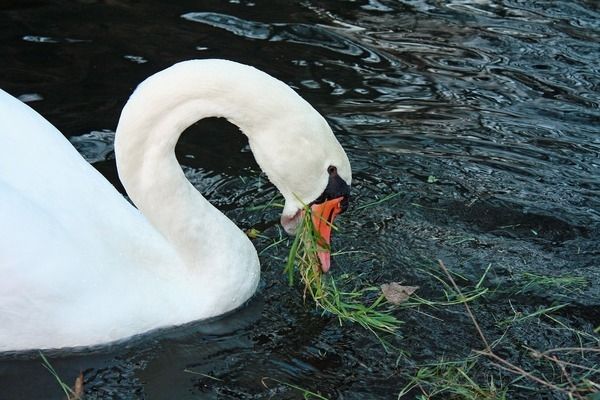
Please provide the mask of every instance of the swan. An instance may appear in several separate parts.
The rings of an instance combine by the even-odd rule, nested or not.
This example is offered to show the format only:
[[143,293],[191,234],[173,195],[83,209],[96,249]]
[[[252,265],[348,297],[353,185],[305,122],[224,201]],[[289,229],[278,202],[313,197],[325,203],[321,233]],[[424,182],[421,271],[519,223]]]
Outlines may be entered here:
[[[286,84],[253,67],[222,59],[182,61],[147,78],[137,87],[122,110],[115,136],[115,154],[119,176],[134,207],[99,173],[87,163],[56,128],[26,105],[0,89],[0,351],[66,348],[106,344],[159,328],[217,316],[239,307],[255,293],[261,272],[256,250],[244,233],[200,194],[185,177],[173,150],[183,129],[206,117],[224,117],[246,134],[255,159],[286,200],[280,220],[288,234],[295,231],[305,203],[329,222],[346,207],[352,176],[349,159],[322,116]],[[323,270],[329,269],[328,257],[320,254]]]

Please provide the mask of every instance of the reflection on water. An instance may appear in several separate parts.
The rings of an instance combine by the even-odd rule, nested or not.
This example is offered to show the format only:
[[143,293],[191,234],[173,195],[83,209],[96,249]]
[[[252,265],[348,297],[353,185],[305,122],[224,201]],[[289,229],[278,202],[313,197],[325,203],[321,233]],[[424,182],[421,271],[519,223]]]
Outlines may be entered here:
[[[523,273],[584,276],[589,285],[567,294],[557,290],[540,290],[523,296],[503,294],[490,298],[480,321],[486,331],[499,336],[495,315],[512,312],[506,302],[523,312],[563,301],[573,305],[561,314],[562,321],[587,333],[600,323],[598,277],[600,206],[600,13],[594,1],[521,2],[517,1],[312,1],[299,4],[242,1],[218,2],[118,2],[9,2],[0,8],[11,23],[1,28],[3,65],[0,86],[27,101],[64,132],[81,153],[118,187],[111,144],[120,109],[134,86],[150,74],[182,59],[220,57],[252,64],[286,81],[326,116],[349,155],[355,175],[355,206],[397,191],[400,195],[376,207],[351,210],[339,220],[341,231],[333,245],[347,252],[337,257],[336,273],[356,274],[361,284],[403,281],[421,286],[421,296],[439,297],[439,289],[423,269],[438,257],[468,280],[476,282],[488,265],[492,265],[488,285],[498,288],[519,284]],[[402,311],[399,317],[407,322],[396,344],[406,355],[386,354],[376,340],[362,330],[320,316],[301,302],[301,292],[286,286],[280,274],[287,246],[270,246],[281,238],[276,207],[252,212],[250,207],[269,202],[276,193],[257,169],[245,141],[230,124],[212,120],[191,128],[178,146],[178,156],[191,182],[244,229],[257,226],[266,236],[255,240],[264,267],[260,295],[246,308],[218,322],[196,324],[143,337],[106,350],[54,354],[53,363],[66,380],[84,370],[87,392],[100,398],[302,398],[298,392],[266,377],[319,391],[333,399],[394,398],[406,381],[401,372],[418,362],[465,356],[476,340],[469,325],[453,310]],[[35,398],[59,391],[34,355],[0,360],[0,398]],[[523,345],[545,348],[569,344],[569,334],[542,320],[530,330],[507,335],[505,346],[514,357],[524,356]],[[511,398],[535,398],[536,394],[523,389]]]

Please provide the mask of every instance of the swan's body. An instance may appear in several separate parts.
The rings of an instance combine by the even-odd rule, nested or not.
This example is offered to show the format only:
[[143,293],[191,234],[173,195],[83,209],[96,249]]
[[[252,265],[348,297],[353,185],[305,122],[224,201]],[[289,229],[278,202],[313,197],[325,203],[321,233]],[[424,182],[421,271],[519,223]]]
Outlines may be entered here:
[[120,178],[137,209],[130,205],[102,176],[81,157],[60,132],[33,110],[0,89],[0,351],[96,345],[124,338],[153,329],[219,315],[240,306],[255,292],[260,272],[257,254],[251,242],[233,223],[211,205],[186,180],[173,152],[180,133],[195,121],[210,116],[226,117],[247,135],[256,160],[287,200],[282,219],[290,220],[304,204],[315,200],[327,186],[327,165],[336,165],[342,178],[350,184],[350,167],[346,156],[321,116],[285,84],[251,67],[222,60],[182,62],[147,79],[137,88],[122,112],[114,142]]

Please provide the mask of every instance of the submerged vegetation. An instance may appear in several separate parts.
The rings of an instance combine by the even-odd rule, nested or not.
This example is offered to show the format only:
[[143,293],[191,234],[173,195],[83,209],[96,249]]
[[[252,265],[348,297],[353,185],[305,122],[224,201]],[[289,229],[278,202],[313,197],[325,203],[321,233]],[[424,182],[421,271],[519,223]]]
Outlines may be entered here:
[[[600,338],[571,328],[550,314],[566,306],[565,304],[542,308],[526,315],[515,313],[515,317],[504,323],[505,332],[499,338],[492,342],[486,336],[467,301],[463,302],[464,307],[481,342],[483,350],[474,350],[466,359],[449,362],[444,360],[418,367],[412,376],[407,376],[408,383],[399,394],[399,398],[416,390],[421,393],[415,398],[428,399],[444,394],[442,398],[503,400],[508,398],[509,391],[517,387],[536,393],[542,387],[551,392],[560,393],[570,399],[588,400],[597,399],[597,395],[600,391],[600,364],[596,364],[591,356],[600,354]],[[565,329],[573,333],[578,339],[580,346],[553,348],[542,351],[523,346],[526,351],[528,368],[507,359],[502,353],[502,343],[507,332],[524,321],[545,317],[557,325],[557,329]],[[438,260],[439,266],[458,295],[464,297],[461,290],[442,261]],[[487,371],[484,377],[481,371]]]

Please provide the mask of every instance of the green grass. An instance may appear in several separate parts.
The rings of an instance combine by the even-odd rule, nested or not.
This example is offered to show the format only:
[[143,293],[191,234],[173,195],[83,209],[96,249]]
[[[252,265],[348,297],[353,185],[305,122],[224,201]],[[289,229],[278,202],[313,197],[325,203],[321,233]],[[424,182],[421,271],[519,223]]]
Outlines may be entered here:
[[67,400],[71,400],[82,399],[82,393],[76,393],[68,384],[64,383],[54,368],[50,363],[48,359],[46,358],[42,352],[39,352],[40,356],[42,360],[42,364],[51,374],[55,379],[66,396]]
[[559,289],[568,292],[579,290],[588,285],[588,280],[584,277],[562,275],[564,276],[554,276],[542,275],[525,272],[520,275],[520,277],[525,283],[525,285],[519,289],[518,293],[522,293],[528,290],[536,289],[536,290]]
[[317,253],[324,250],[329,252],[329,248],[323,250],[319,234],[313,223],[310,207],[305,207],[303,219],[289,253],[288,260],[284,270],[290,285],[294,284],[296,275],[299,275],[304,287],[304,298],[311,298],[317,307],[325,313],[334,314],[340,323],[347,322],[356,323],[369,330],[379,337],[378,333],[394,333],[402,323],[391,312],[391,308],[379,288],[371,287],[347,291],[340,289],[331,275],[322,274],[320,264]]
[[378,205],[382,203],[390,200],[396,197],[402,193],[399,192],[395,192],[397,193],[392,193],[385,196],[379,199],[363,204],[360,205],[354,208],[354,210],[359,210],[364,209]]
[[[534,311],[526,314],[516,311],[509,299],[514,315],[501,323],[505,329],[501,336],[492,341],[487,339],[467,301],[463,305],[484,345],[484,350],[473,349],[472,355],[463,360],[451,361],[441,361],[412,368],[411,373],[401,372],[407,382],[400,392],[398,398],[408,397],[422,400],[431,399],[503,400],[509,398],[510,392],[517,389],[526,390],[539,394],[542,390],[546,393],[560,394],[569,399],[596,400],[595,394],[600,390],[600,366],[596,355],[600,353],[600,339],[596,335],[573,328],[551,315],[569,304],[541,306]],[[525,367],[510,361],[500,356],[503,343],[506,333],[525,321],[536,324],[540,327],[547,326],[547,331],[565,330],[574,335],[578,344],[570,344],[566,347],[548,348],[544,350],[538,350],[522,345],[522,358],[528,359]],[[459,288],[452,276],[461,277],[455,273],[450,272],[441,261],[439,263],[454,291],[460,298],[467,299],[466,292]],[[490,266],[475,286],[475,290],[480,289]],[[548,322],[555,322],[555,326],[548,326]],[[448,294],[453,290],[446,287]]]
[[[491,268],[490,263],[474,287],[457,292],[441,275],[432,271],[422,268],[418,268],[422,273],[431,277],[441,285],[441,290],[444,295],[444,298],[434,299],[426,299],[414,294],[405,302],[399,306],[403,308],[409,308],[421,306],[438,307],[457,305],[474,301],[485,295],[489,292],[489,288],[484,287],[483,283]],[[467,279],[455,273],[452,273],[463,280]]]
[[500,326],[511,326],[517,323],[522,322],[529,319],[537,317],[549,317],[549,314],[556,311],[562,309],[570,304],[559,304],[555,305],[546,307],[542,306],[535,311],[530,313],[524,314],[523,312],[515,310],[513,306],[513,316],[505,319],[497,323]]
[[262,211],[268,208],[284,208],[284,204],[282,203],[283,197],[279,195],[276,195],[271,198],[271,200],[264,204],[260,205],[254,205],[246,208],[247,211]]
[[[402,323],[391,313],[394,308],[400,309],[415,308],[426,306],[434,308],[462,304],[474,301],[488,293],[489,289],[482,284],[491,268],[490,263],[474,287],[458,292],[439,274],[429,270],[421,269],[424,274],[428,275],[441,285],[441,290],[445,297],[437,299],[426,299],[414,293],[405,301],[396,306],[392,306],[385,298],[379,287],[367,287],[360,289],[342,290],[330,274],[325,275],[321,273],[320,262],[317,256],[320,247],[319,234],[313,224],[310,208],[305,207],[303,219],[296,236],[292,244],[284,270],[290,285],[294,285],[297,275],[304,286],[304,299],[312,299],[317,307],[325,313],[330,313],[337,317],[340,323],[347,322],[356,323],[369,330],[379,337],[378,333],[394,333]],[[452,273],[463,280],[466,279],[458,274]]]
[[480,400],[507,400],[507,389],[500,381],[494,380],[493,376],[489,376],[483,383],[477,381],[473,376],[477,367],[478,357],[470,357],[464,360],[454,361],[441,361],[419,367],[399,393],[397,398],[426,399],[436,398],[443,399]]
[[304,399],[308,400],[309,399],[326,400],[330,400],[326,397],[322,396],[322,395],[296,385],[278,380],[279,379],[265,377],[262,380],[262,385],[268,388],[266,384],[266,380],[271,380],[293,389],[298,391],[302,394]]

